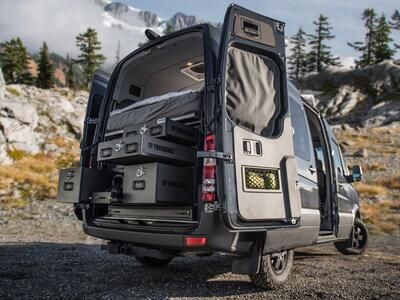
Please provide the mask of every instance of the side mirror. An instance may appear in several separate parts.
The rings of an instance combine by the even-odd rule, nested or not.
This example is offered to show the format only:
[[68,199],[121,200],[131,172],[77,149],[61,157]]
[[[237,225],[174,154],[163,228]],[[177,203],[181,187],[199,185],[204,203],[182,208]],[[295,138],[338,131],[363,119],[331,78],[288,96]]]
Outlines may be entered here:
[[357,165],[353,166],[352,168],[351,181],[354,182],[358,182],[362,180],[362,170],[361,166]]

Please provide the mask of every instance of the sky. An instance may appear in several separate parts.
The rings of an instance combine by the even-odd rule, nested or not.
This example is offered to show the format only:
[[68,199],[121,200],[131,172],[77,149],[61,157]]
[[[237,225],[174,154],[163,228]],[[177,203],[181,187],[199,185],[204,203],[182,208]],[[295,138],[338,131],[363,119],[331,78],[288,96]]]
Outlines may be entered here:
[[[93,3],[97,0],[0,0],[0,42],[19,36],[31,52],[37,52],[45,40],[51,51],[63,55],[69,54],[75,57],[80,53],[75,44],[75,37],[89,27],[97,28],[102,45],[102,51],[109,59],[108,63],[113,64],[118,42],[121,41],[121,53],[122,57],[136,48],[139,42],[146,41],[143,32],[144,24],[131,31],[123,30],[104,24],[104,12],[100,6]],[[264,15],[286,22],[286,36],[292,36],[301,24],[306,32],[312,33],[314,29],[312,23],[321,13],[329,17],[337,38],[330,42],[334,54],[341,56],[343,62],[348,61],[358,56],[347,44],[347,42],[362,41],[365,34],[361,14],[364,9],[369,7],[373,8],[380,14],[384,13],[388,16],[392,15],[395,9],[400,9],[400,0],[272,0],[236,0],[236,3]],[[222,22],[225,14],[226,9],[232,0],[118,0],[143,10],[148,10],[155,13],[164,19],[168,19],[178,12],[194,15],[206,21],[217,22]],[[400,31],[393,35],[396,42],[400,44]],[[137,22],[144,22],[138,18]],[[399,52],[396,58],[400,58]]]
[[[189,14],[195,15],[205,20],[215,22],[222,22],[227,7],[232,2],[262,14],[286,22],[286,34],[291,37],[298,29],[301,24],[306,32],[311,33],[314,29],[312,22],[318,18],[319,14],[323,14],[329,17],[330,22],[334,28],[333,32],[337,38],[331,42],[332,48],[336,55],[346,57],[358,55],[347,45],[347,42],[362,41],[364,34],[363,22],[361,19],[361,13],[366,8],[374,8],[378,14],[385,13],[386,16],[391,16],[396,8],[400,11],[400,0],[285,0],[173,0],[123,0],[123,2],[130,4],[139,8],[156,12],[161,18],[169,18],[178,11]],[[392,36],[400,43],[400,32]]]

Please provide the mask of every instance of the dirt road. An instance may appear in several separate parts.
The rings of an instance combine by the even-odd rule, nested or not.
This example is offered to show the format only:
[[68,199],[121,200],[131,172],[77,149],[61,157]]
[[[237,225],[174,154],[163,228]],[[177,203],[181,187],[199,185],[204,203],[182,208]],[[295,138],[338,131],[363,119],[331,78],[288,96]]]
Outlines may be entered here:
[[300,249],[296,254],[292,277],[287,286],[277,291],[264,291],[253,287],[246,276],[234,275],[230,273],[230,258],[219,255],[204,258],[192,257],[177,258],[165,269],[146,269],[140,265],[131,257],[110,255],[100,249],[99,245],[55,243],[0,243],[0,299],[12,298],[89,299],[199,299],[207,298],[214,299],[330,299],[337,298],[352,299],[356,298],[375,299],[400,299],[400,237],[374,237],[369,250],[363,257],[345,256],[338,253],[329,245]]

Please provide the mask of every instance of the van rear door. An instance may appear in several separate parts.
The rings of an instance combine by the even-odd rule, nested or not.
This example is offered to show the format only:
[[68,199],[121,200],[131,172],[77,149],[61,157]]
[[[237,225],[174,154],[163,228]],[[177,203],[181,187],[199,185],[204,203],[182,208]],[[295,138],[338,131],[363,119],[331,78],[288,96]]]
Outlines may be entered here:
[[87,107],[86,114],[84,121],[84,125],[83,134],[81,142],[81,159],[80,166],[85,167],[93,166],[94,164],[93,160],[97,154],[94,148],[95,144],[95,135],[96,129],[100,122],[99,117],[102,105],[107,88],[109,80],[109,75],[101,71],[97,71],[94,76],[91,84],[91,88]]
[[292,128],[288,110],[287,82],[285,60],[285,44],[284,23],[260,15],[232,4],[228,9],[224,22],[220,46],[219,65],[219,73],[221,80],[219,87],[219,100],[222,107],[222,125],[217,136],[221,137],[223,152],[234,154],[234,163],[225,162],[219,177],[223,177],[222,183],[224,192],[222,197],[225,205],[225,216],[231,228],[237,229],[256,228],[262,229],[274,227],[298,226],[301,212],[301,203],[298,185],[297,168],[293,147]]

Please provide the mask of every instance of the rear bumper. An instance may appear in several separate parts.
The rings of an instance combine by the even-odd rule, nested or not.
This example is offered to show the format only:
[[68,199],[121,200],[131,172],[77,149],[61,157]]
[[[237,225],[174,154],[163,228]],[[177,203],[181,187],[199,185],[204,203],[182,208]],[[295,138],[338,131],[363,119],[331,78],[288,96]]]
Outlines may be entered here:
[[85,233],[91,236],[106,240],[114,241],[118,241],[131,243],[135,245],[141,246],[145,246],[155,248],[160,248],[181,249],[185,247],[184,243],[184,239],[185,235],[181,234],[152,233],[146,232],[128,231],[116,229],[105,228],[86,225],[83,225],[83,229]]
[[[128,243],[135,246],[164,249],[184,251],[203,250],[207,251],[231,253],[237,251],[235,244],[236,233],[230,231],[221,223],[219,218],[215,215],[208,216],[203,216],[201,224],[197,228],[192,231],[179,233],[163,232],[150,232],[130,230],[126,230],[118,228],[101,227],[90,223],[83,224],[83,229],[86,234],[105,240],[116,242]],[[205,246],[195,247],[187,247],[185,244],[185,237],[206,237],[207,241]]]

